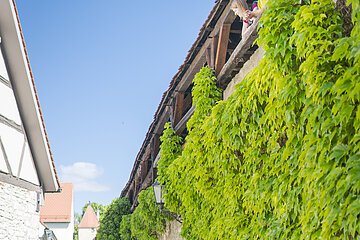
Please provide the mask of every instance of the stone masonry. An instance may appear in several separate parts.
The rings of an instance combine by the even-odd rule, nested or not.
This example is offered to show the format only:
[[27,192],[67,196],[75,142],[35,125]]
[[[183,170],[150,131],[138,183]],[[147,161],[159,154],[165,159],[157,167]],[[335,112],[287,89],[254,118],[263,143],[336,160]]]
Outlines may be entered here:
[[0,222],[1,226],[0,231],[0,240],[38,240],[39,218],[39,214],[36,210],[37,202],[37,196],[36,192],[27,190],[7,183],[0,182]]
[[181,228],[181,224],[178,222],[176,221],[166,222],[166,229],[164,234],[158,239],[161,240],[182,240],[184,239],[180,236]]

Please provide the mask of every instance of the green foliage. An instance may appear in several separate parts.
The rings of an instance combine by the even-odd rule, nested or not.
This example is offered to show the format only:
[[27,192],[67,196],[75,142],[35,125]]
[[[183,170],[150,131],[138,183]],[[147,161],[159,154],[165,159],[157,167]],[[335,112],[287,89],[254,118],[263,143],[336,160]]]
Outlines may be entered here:
[[187,129],[190,131],[202,122],[205,117],[210,114],[212,108],[221,98],[221,92],[216,86],[216,78],[212,69],[208,67],[203,67],[195,76],[193,80],[194,86],[192,92],[193,105],[195,105],[196,109],[194,113],[192,118],[188,121],[187,125]]
[[122,221],[122,217],[130,213],[130,203],[128,199],[126,198],[118,198],[113,200],[111,204],[107,207],[100,221],[100,227],[97,233],[96,239],[118,240],[123,238],[120,237],[119,228]]
[[166,219],[164,215],[160,212],[160,208],[156,205],[154,193],[151,187],[147,189],[142,191],[141,191],[138,197],[138,205],[134,212],[130,215],[124,216],[122,221],[120,225],[120,233],[121,239],[132,240],[130,239],[145,240],[157,240],[160,235],[164,232],[166,223]]
[[121,237],[121,239],[127,240],[131,240],[136,239],[131,236],[131,214],[127,215],[122,216],[122,220],[120,224],[120,228],[119,233]]
[[74,225],[73,240],[79,240],[78,233],[78,224],[76,224]]
[[257,68],[242,81],[228,100],[218,102],[220,93],[215,87],[214,77],[206,77],[209,70],[203,70],[195,79],[193,97],[196,110],[188,125],[189,132],[184,149],[180,156],[174,155],[174,160],[166,160],[168,167],[162,169],[167,191],[177,193],[176,199],[165,196],[165,203],[168,208],[181,214],[183,221],[182,235],[187,239],[354,239],[360,238],[360,110],[359,106],[360,94],[360,3],[356,0],[349,0],[353,8],[352,16],[354,27],[349,38],[343,35],[341,14],[336,11],[332,0],[312,0],[301,6],[298,0],[269,0],[266,11],[262,16],[258,43],[266,50],[266,54]]
[[[181,154],[182,148],[182,138],[176,135],[175,131],[172,128],[170,123],[165,123],[163,134],[160,139],[161,141],[160,152],[161,150],[160,157],[157,167],[158,171],[158,180],[161,184],[165,187],[167,182],[171,181],[167,169],[172,162]],[[177,203],[179,198],[177,195],[177,192],[172,191],[172,189],[166,189],[164,195],[168,199],[173,199],[168,203]],[[165,206],[173,209],[177,209],[177,204],[172,206]]]
[[[198,191],[201,189],[208,189],[212,187],[208,183],[213,177],[206,173],[207,169],[206,162],[207,160],[204,154],[207,150],[203,144],[205,132],[201,127],[204,119],[210,115],[212,107],[221,99],[221,92],[216,86],[214,71],[207,67],[203,67],[193,80],[194,84],[192,93],[193,103],[196,107],[193,115],[187,124],[189,132],[185,140],[185,146],[181,156],[174,160],[167,169],[168,182],[166,182],[166,188],[167,192],[175,193],[178,197],[174,199],[165,194],[165,205],[170,211],[181,213],[182,218],[187,219],[183,224],[183,230],[202,228],[210,221],[204,221],[201,214],[207,214],[210,209],[207,203],[202,201]],[[195,185],[199,190],[194,189]],[[163,177],[159,174],[160,179]]]
[[80,223],[82,216],[83,215],[79,215],[81,214],[75,212],[74,215],[74,227],[73,240],[78,240],[78,224]]

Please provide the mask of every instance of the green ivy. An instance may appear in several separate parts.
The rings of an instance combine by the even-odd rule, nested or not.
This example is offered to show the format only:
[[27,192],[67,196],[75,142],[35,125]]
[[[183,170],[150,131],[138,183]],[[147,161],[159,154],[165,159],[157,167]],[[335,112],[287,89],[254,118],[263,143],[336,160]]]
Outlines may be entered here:
[[[201,157],[207,150],[201,146],[205,132],[201,127],[205,118],[211,114],[212,107],[221,99],[221,92],[216,86],[216,79],[213,70],[207,67],[203,67],[195,76],[194,81],[194,86],[192,91],[193,103],[196,107],[193,115],[187,124],[189,132],[185,140],[186,144],[184,150],[181,155],[177,158],[165,169],[168,180],[166,183],[166,191],[172,193],[171,197],[176,194],[177,198],[170,198],[165,194],[165,205],[170,211],[180,213],[182,218],[187,219],[183,223],[183,230],[200,228],[204,225],[210,222],[204,222],[202,218],[197,216],[206,215],[209,210],[207,207],[208,205],[201,201],[201,197],[197,191],[194,191],[192,184],[196,184],[198,188],[208,188],[207,180],[212,177],[209,175],[204,175],[202,169],[206,159]],[[159,173],[159,179],[163,178]],[[161,160],[158,165],[162,165]]]
[[165,231],[166,221],[167,218],[161,213],[159,206],[156,205],[154,193],[151,187],[143,191],[142,190],[138,196],[138,205],[132,214],[123,217],[119,228],[117,228],[120,234],[120,239],[133,240],[133,239],[140,240],[157,240],[163,233]]
[[187,239],[354,239],[360,238],[360,94],[360,23],[360,3],[356,0],[347,1],[352,4],[352,18],[354,25],[350,37],[343,34],[341,14],[336,10],[332,0],[321,0],[305,1],[305,5],[300,5],[298,0],[270,0],[262,17],[258,43],[266,50],[266,54],[257,67],[239,84],[228,100],[219,102],[220,91],[216,89],[213,76],[207,74],[212,71],[206,68],[194,79],[193,97],[196,110],[188,124],[189,133],[183,150],[167,167],[162,170],[168,192],[177,193],[176,198],[165,197],[165,203],[168,208],[181,214],[183,221],[182,235]]
[[120,228],[119,233],[121,237],[121,239],[128,240],[135,240],[135,239],[131,234],[131,214],[127,215],[122,216],[122,220],[120,224]]
[[[157,168],[158,170],[158,180],[162,186],[166,186],[167,182],[171,181],[167,169],[172,162],[181,154],[182,148],[182,138],[179,136],[177,136],[170,123],[166,123],[164,127],[163,134],[160,138],[161,142],[160,151],[160,157]],[[173,199],[170,201],[167,203],[179,203],[179,198],[177,192],[174,192],[170,189],[164,193],[167,199]],[[177,209],[177,205],[168,205],[165,207],[173,209]]]

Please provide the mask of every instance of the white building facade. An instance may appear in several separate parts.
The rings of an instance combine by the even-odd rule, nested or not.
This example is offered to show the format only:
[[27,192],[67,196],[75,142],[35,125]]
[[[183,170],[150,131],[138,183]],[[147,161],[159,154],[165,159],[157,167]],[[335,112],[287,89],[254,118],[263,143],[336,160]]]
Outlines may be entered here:
[[0,240],[7,239],[38,239],[39,219],[39,206],[43,197],[43,192],[54,192],[59,190],[59,184],[42,116],[26,50],[15,4],[13,0],[0,0],[0,7],[0,133]]
[[95,240],[96,238],[97,231],[100,225],[99,220],[99,215],[96,215],[91,205],[89,205],[86,210],[78,226],[78,232],[79,240]]
[[[74,226],[74,217],[73,194],[73,185],[70,183],[60,183],[61,191],[60,193],[50,193],[46,194],[44,205],[40,208],[40,222],[47,228],[52,231],[58,240],[73,240]],[[41,236],[44,234],[40,231]]]

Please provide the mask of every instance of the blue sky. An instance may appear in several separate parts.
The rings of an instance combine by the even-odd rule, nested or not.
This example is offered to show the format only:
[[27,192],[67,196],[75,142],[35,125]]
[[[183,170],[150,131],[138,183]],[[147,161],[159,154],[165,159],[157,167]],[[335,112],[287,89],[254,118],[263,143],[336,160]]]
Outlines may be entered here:
[[79,211],[88,200],[108,205],[114,197],[118,197],[129,177],[133,164],[163,93],[185,58],[201,27],[214,5],[214,0],[149,1],[93,0],[34,1],[16,0],[33,72],[58,173],[62,181],[72,181],[75,185],[75,211]]

